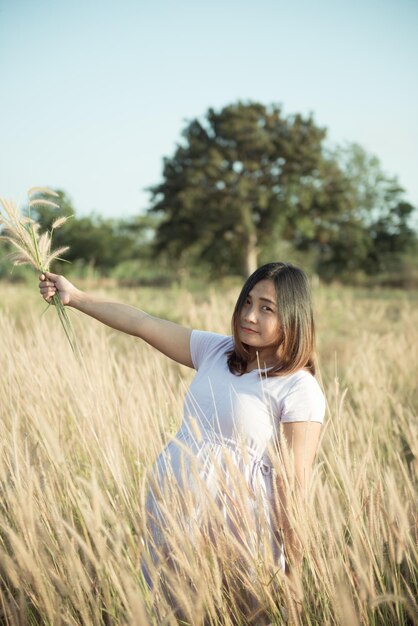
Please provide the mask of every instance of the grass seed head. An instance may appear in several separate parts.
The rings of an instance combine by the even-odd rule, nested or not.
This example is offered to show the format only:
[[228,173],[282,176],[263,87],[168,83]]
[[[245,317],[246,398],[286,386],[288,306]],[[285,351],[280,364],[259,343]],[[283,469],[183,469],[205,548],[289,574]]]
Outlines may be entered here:
[[52,223],[51,230],[51,231],[55,230],[63,226],[68,220],[70,216],[62,216],[58,218]]
[[47,187],[41,187],[37,186],[39,187],[33,187],[28,190],[27,194],[29,197],[35,194],[39,194],[50,195],[54,197],[59,197],[59,194],[53,190]]
[[58,204],[52,201],[44,199],[34,199],[36,200],[31,200],[29,203],[30,207],[44,206],[48,206],[54,208],[60,208]]

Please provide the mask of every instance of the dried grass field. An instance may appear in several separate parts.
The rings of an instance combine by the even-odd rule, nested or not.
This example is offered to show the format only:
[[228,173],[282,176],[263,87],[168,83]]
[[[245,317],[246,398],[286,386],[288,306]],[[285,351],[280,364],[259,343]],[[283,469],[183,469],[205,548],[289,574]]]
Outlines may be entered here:
[[[70,313],[83,356],[83,366],[75,359],[52,307],[49,311],[37,293],[35,278],[33,287],[0,284],[0,449],[0,623],[16,626],[42,624],[51,626],[177,624],[166,597],[158,588],[151,593],[142,580],[140,562],[145,521],[144,502],[148,468],[179,424],[184,393],[193,372],[172,363],[136,339],[119,334],[76,312]],[[418,472],[418,297],[416,293],[355,292],[349,289],[316,287],[314,293],[321,375],[328,406],[307,507],[299,529],[305,552],[301,577],[290,591],[285,582],[274,594],[265,578],[247,580],[266,605],[270,623],[281,624],[280,605],[286,605],[292,623],[300,625],[382,626],[418,624],[417,476]],[[225,594],[219,566],[179,536],[179,564],[186,572],[176,580],[185,624],[246,624],[232,598]],[[181,289],[120,290],[108,287],[106,294],[154,313],[196,328],[227,333],[237,289],[192,294]]]

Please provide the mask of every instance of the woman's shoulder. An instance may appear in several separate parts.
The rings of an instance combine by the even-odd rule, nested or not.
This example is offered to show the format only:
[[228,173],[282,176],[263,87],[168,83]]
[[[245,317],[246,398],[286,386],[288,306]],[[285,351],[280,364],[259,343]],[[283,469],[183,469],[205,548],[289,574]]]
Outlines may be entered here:
[[283,377],[277,377],[276,381],[282,378],[281,385],[277,385],[275,396],[278,403],[278,411],[280,414],[280,421],[286,422],[295,421],[323,421],[325,410],[325,397],[317,379],[307,370],[302,369]]
[[212,332],[199,330],[193,330],[191,334],[190,343],[190,350],[193,364],[196,370],[199,368],[204,361],[210,358],[216,357],[217,354],[227,354],[225,353],[233,348],[233,338],[230,336]]
[[267,380],[272,382],[272,384],[290,391],[295,387],[320,388],[319,383],[314,375],[306,369],[300,369],[292,373],[283,375],[270,376]]
[[293,385],[299,384],[304,385],[316,387],[319,386],[318,380],[308,369],[302,368],[293,373],[289,375],[289,382]]
[[313,396],[323,397],[324,395],[320,385],[316,377],[311,372],[306,369],[300,369],[288,376],[287,384],[286,386],[288,394],[295,393],[304,393]]

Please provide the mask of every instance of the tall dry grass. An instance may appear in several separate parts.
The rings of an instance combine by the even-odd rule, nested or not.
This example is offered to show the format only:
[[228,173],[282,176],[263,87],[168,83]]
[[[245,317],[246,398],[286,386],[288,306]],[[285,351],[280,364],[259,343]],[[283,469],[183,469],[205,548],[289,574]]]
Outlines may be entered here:
[[[136,339],[120,335],[75,312],[70,313],[86,364],[82,371],[52,313],[40,316],[45,307],[33,288],[0,285],[0,410],[2,434],[0,441],[0,623],[14,625],[129,625],[177,623],[166,594],[158,586],[151,592],[143,582],[140,566],[145,528],[144,503],[148,467],[177,428],[182,411],[182,398],[193,373],[172,363]],[[369,626],[418,624],[417,517],[418,427],[417,417],[418,327],[417,299],[412,295],[356,294],[346,290],[316,290],[315,297],[321,370],[328,408],[308,501],[303,512],[291,511],[305,549],[302,573],[291,589],[280,579],[273,584],[262,568],[243,577],[242,585],[266,608],[266,619],[280,625],[280,605],[286,605],[294,624],[313,625]],[[166,571],[166,580],[175,592],[185,622],[192,624],[248,624],[234,595],[227,592],[228,546],[206,546],[204,553],[173,529],[173,543],[177,546],[178,572]],[[189,292],[134,290],[112,294],[149,311],[198,328],[227,332],[236,292],[210,293],[195,299]],[[225,555],[225,571],[218,559]],[[303,604],[299,614],[295,598]]]

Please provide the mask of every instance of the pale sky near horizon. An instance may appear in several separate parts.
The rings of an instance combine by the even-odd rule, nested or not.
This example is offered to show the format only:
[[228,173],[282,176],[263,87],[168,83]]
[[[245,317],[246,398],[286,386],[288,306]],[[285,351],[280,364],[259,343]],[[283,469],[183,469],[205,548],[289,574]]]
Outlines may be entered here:
[[94,211],[104,216],[127,217],[144,211],[149,204],[149,194],[143,189],[161,182],[163,156],[171,156],[187,120],[204,115],[209,107],[220,108],[241,99],[283,104],[284,113],[313,113],[316,124],[327,127],[330,143],[357,142],[380,159],[384,172],[398,176],[409,201],[418,206],[418,0],[334,0],[304,1],[240,0],[183,1],[85,0],[0,0],[0,196],[24,201],[26,189],[39,184],[62,188],[69,194],[79,215]]

